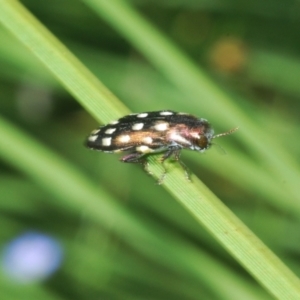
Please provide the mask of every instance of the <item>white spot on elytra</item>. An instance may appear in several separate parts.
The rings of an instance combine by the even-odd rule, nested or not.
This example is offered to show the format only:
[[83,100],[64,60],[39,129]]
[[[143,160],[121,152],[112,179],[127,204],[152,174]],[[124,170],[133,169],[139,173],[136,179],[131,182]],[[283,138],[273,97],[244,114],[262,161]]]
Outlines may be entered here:
[[90,142],[94,142],[98,137],[97,135],[92,135],[91,136],[90,135],[88,139]]
[[136,116],[139,118],[144,118],[148,116],[148,113],[141,113]]
[[113,120],[115,121],[112,121],[108,124],[114,125],[119,123],[119,121],[117,120]]
[[169,115],[173,115],[173,112],[168,111],[167,111],[160,112],[160,115],[165,116]]
[[100,129],[96,129],[92,131],[91,134],[92,135],[97,135],[99,133]]
[[105,132],[105,134],[111,134],[115,132],[116,130],[116,128],[108,128]]
[[169,128],[169,124],[164,122],[165,123],[158,123],[154,125],[154,128],[159,131],[164,131],[168,129]]
[[132,130],[140,130],[144,127],[144,123],[137,123],[132,126]]
[[153,141],[154,140],[150,137],[145,137],[143,138],[143,142],[145,142],[147,144],[151,144]]
[[120,142],[125,143],[129,142],[130,140],[130,136],[128,135],[122,135],[118,138]]
[[153,150],[149,148],[149,147],[145,145],[141,145],[141,146],[136,147],[136,150],[139,152],[146,153],[153,152]]
[[176,132],[172,132],[169,137],[170,140],[171,138],[171,140],[176,142],[182,145],[190,145],[191,143],[181,135]]
[[110,146],[111,144],[111,139],[113,138],[109,137],[105,137],[107,138],[103,138],[102,141],[102,145],[105,146]]

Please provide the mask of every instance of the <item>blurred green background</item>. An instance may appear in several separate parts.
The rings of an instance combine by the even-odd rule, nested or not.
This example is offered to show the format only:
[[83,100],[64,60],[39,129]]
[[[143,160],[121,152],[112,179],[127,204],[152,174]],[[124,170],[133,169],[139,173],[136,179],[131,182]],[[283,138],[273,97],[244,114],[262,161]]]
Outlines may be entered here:
[[[118,156],[89,151],[82,145],[89,132],[99,125],[28,51],[4,28],[0,26],[0,115],[16,127],[24,138],[33,138],[36,142],[32,147],[44,146],[53,156],[53,164],[57,157],[70,166],[70,170],[91,182],[98,192],[99,201],[113,199],[124,218],[135,222],[149,234],[139,240],[129,231],[120,230],[120,224],[107,212],[107,221],[97,219],[90,206],[80,207],[75,203],[62,201],[56,195],[73,190],[62,180],[60,186],[53,186],[53,193],[39,185],[39,178],[30,178],[1,157],[0,190],[0,242],[3,247],[25,232],[34,231],[50,236],[60,242],[64,254],[62,263],[56,272],[45,279],[27,284],[18,284],[2,270],[0,279],[1,299],[254,299],[272,299],[216,242],[172,197],[137,165],[118,163]],[[218,86],[230,97],[232,105],[245,113],[261,130],[281,147],[283,157],[297,163],[293,166],[299,171],[300,144],[298,140],[299,132],[300,58],[300,1],[220,1],[182,0],[156,1],[137,0],[128,2],[175,44]],[[171,82],[123,37],[82,2],[73,0],[51,1],[21,0],[23,4],[57,37],[133,112],[151,111],[165,109],[188,112],[209,119],[217,133],[230,130],[218,116],[223,113],[216,104],[213,110],[207,108],[207,100],[194,93],[189,94]],[[217,145],[205,154],[184,151],[181,158],[191,170],[298,275],[300,274],[300,197],[289,190],[289,178],[276,176],[239,137],[243,132],[243,124],[236,124],[233,110],[231,125],[241,127],[237,134],[217,140]],[[22,151],[22,144],[17,144],[18,151]],[[268,141],[258,140],[263,146]],[[47,163],[40,168],[47,169]]]

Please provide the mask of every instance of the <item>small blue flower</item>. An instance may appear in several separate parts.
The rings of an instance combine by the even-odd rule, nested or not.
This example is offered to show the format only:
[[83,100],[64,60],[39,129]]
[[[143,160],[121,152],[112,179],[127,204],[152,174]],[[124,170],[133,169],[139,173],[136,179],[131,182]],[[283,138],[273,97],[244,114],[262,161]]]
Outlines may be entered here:
[[2,257],[2,265],[5,273],[12,279],[21,283],[29,283],[42,280],[47,278],[55,272],[60,266],[62,262],[63,251],[60,243],[52,237],[36,232],[28,232],[11,241],[4,247]]

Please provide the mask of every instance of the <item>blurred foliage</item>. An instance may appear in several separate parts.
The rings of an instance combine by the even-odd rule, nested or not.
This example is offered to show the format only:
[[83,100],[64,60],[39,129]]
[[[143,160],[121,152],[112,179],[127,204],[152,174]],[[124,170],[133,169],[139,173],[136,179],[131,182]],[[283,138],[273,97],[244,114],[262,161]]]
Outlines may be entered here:
[[[33,299],[125,299],[244,299],[249,290],[254,292],[248,299],[270,299],[268,295],[194,220],[180,205],[137,166],[118,163],[118,155],[89,152],[82,144],[90,131],[98,126],[97,122],[59,85],[47,70],[4,29],[0,26],[0,110],[2,116],[64,160],[119,202],[121,207],[135,215],[139,221],[171,251],[160,250],[154,241],[137,248],[126,242],[127,237],[120,236],[112,219],[109,227],[88,216],[89,210],[82,207],[80,213],[70,204],[62,203],[35,181],[25,176],[5,160],[1,160],[0,201],[1,220],[1,245],[25,230],[33,229],[48,233],[58,238],[64,244],[66,256],[62,268],[49,280],[40,285],[16,288],[1,275],[1,289],[5,295],[4,299]],[[282,145],[288,155],[297,159],[300,153],[299,133],[300,55],[300,1],[222,1],[180,0],[150,1],[136,0],[131,3],[203,69],[210,78],[233,98],[235,105],[251,113],[250,118]],[[209,119],[219,132],[229,130],[213,115],[202,115],[200,111],[205,109],[205,99],[199,99],[197,108],[186,94],[172,84],[121,36],[80,1],[68,0],[37,1],[23,0],[23,4],[81,60],[114,93],[134,112],[168,109],[189,112]],[[300,210],[285,202],[286,177],[280,183],[274,179],[272,172],[256,162],[253,153],[233,135],[218,141],[218,145],[204,155],[186,151],[181,156],[189,168],[231,208],[296,274],[300,274],[300,235],[299,230]],[[156,248],[152,257],[142,248]],[[53,189],[65,189],[63,183]],[[201,266],[194,264],[200,258]],[[236,169],[242,173],[237,176]],[[138,243],[146,243],[141,239]]]

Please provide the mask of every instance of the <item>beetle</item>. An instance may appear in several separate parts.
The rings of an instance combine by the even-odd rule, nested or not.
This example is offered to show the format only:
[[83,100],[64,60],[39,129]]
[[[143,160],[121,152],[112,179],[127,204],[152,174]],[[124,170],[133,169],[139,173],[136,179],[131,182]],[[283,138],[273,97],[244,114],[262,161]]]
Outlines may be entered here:
[[[232,129],[224,133],[214,135],[214,130],[206,119],[200,118],[187,113],[177,112],[170,110],[157,111],[137,113],[130,114],[92,131],[86,142],[87,147],[92,149],[110,153],[129,151],[130,153],[120,158],[121,162],[132,163],[142,163],[147,171],[147,163],[145,156],[149,154],[165,152],[161,159],[161,164],[169,157],[174,156],[175,160],[179,162],[186,171],[186,166],[179,160],[182,149],[188,149],[200,152],[203,152],[210,148],[213,139],[233,133],[237,128]],[[166,169],[158,183],[161,184],[166,174]],[[186,172],[188,180],[189,177]]]

